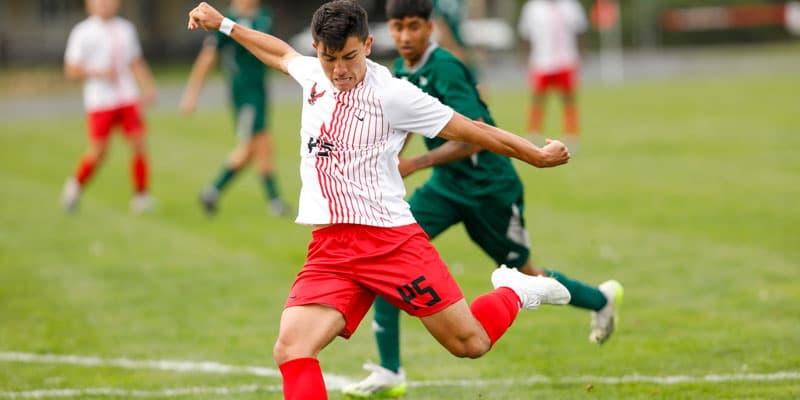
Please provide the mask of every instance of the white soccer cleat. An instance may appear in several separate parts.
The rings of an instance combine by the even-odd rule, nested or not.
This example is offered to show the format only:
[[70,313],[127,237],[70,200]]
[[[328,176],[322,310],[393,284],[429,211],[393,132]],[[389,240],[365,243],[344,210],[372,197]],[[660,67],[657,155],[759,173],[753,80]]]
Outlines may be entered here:
[[132,212],[136,214],[141,214],[150,212],[154,209],[155,205],[155,201],[149,194],[145,193],[139,193],[135,194],[131,201],[130,206]]
[[602,344],[610,338],[615,329],[615,326],[619,319],[618,312],[623,299],[624,291],[623,287],[618,281],[610,280],[599,285],[598,288],[605,296],[607,300],[607,304],[599,311],[591,313],[591,330],[589,338],[590,343]]
[[492,273],[491,280],[494,288],[503,287],[507,287],[511,289],[519,296],[521,303],[521,307],[527,309],[535,309],[542,304],[563,305],[569,303],[571,296],[567,288],[553,278],[527,275],[522,273],[516,269],[508,268],[503,264]]
[[77,208],[78,203],[80,198],[81,191],[81,187],[77,181],[74,177],[69,177],[66,181],[63,187],[61,199],[61,203],[63,208],[65,212],[69,213],[73,213]]
[[365,399],[390,398],[398,398],[406,394],[407,387],[405,373],[401,368],[397,373],[372,363],[366,363],[363,368],[372,372],[368,377],[361,381],[344,387],[342,391],[346,398]]

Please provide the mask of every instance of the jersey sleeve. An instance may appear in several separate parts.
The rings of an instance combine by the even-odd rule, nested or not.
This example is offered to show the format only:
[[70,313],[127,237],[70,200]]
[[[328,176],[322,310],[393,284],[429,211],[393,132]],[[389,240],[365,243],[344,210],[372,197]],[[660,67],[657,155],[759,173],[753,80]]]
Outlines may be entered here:
[[401,131],[418,133],[429,138],[436,137],[439,133],[452,118],[455,113],[452,109],[407,81],[399,79],[392,79],[386,95],[383,99],[383,110],[389,122],[390,126]]
[[436,92],[440,94],[440,99],[457,112],[471,119],[478,119],[484,117],[484,107],[480,99],[476,88],[472,86],[473,79],[469,78],[464,67],[460,65],[455,61],[444,61],[439,64],[434,76],[431,80]]
[[571,14],[573,25],[573,29],[575,33],[582,33],[587,31],[588,27],[588,23],[585,11],[582,5],[577,1],[571,1]]
[[83,42],[81,32],[77,27],[71,31],[69,35],[65,52],[65,63],[73,65],[82,65],[85,57],[85,47],[82,42]]
[[128,38],[128,44],[127,53],[128,59],[132,61],[142,57],[142,50],[137,31],[135,27],[132,23],[128,22],[125,24]]
[[300,56],[296,56],[289,61],[287,67],[289,75],[299,83],[301,83],[305,80],[310,77],[314,70],[320,67],[318,59],[316,57]]

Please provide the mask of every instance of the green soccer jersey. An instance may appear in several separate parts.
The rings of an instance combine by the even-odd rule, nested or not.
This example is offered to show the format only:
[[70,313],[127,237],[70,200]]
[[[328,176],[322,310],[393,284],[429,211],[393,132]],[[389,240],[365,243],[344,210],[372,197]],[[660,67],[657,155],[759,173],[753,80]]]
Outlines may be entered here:
[[[217,48],[220,55],[221,65],[231,86],[234,104],[238,106],[244,103],[252,103],[263,102],[266,95],[266,67],[262,62],[245,48],[221,32],[217,32],[215,36]],[[245,27],[266,33],[271,33],[272,27],[272,18],[270,12],[262,6],[253,18],[240,16],[230,10],[225,15],[238,24]]]
[[[477,82],[466,66],[448,51],[431,44],[420,62],[413,68],[408,68],[402,58],[395,60],[394,72],[397,77],[407,80],[461,114],[468,118],[495,125],[486,105],[481,99],[476,87]],[[482,151],[465,159],[433,167],[433,172],[427,185],[438,192],[453,199],[468,200],[486,196],[498,196],[512,201],[521,194],[522,186],[518,176],[509,158],[486,151]],[[436,137],[431,139],[425,138],[425,145],[430,150],[442,145],[446,140]]]

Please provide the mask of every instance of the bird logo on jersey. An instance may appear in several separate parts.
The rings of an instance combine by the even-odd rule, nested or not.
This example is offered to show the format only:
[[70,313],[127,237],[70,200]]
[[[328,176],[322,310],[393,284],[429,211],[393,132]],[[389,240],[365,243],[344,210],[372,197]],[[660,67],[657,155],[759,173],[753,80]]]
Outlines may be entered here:
[[311,89],[309,97],[307,100],[309,105],[314,105],[318,99],[322,97],[327,92],[323,90],[323,91],[318,93],[317,90],[317,83],[315,82]]

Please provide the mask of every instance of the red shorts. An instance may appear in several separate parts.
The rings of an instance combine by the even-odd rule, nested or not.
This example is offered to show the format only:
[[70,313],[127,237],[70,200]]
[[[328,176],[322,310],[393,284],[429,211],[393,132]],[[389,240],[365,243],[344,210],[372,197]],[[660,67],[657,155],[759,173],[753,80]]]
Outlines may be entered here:
[[89,136],[92,141],[106,141],[109,137],[112,130],[117,124],[121,125],[124,133],[127,137],[133,137],[144,133],[144,124],[139,112],[138,104],[132,104],[111,109],[89,112],[88,116],[89,126]]
[[405,226],[389,228],[345,224],[335,225],[315,230],[309,248],[306,262],[292,286],[285,307],[318,304],[333,307],[343,314],[346,324],[340,336],[347,338],[352,335],[373,303],[376,295],[380,295],[388,302],[414,316],[421,317],[433,314],[461,300],[464,296],[427,236],[417,223]]
[[567,95],[572,94],[574,90],[576,82],[577,68],[567,68],[562,70],[550,73],[542,73],[534,69],[529,70],[529,80],[532,88],[536,94],[542,94],[551,88],[555,88]]

